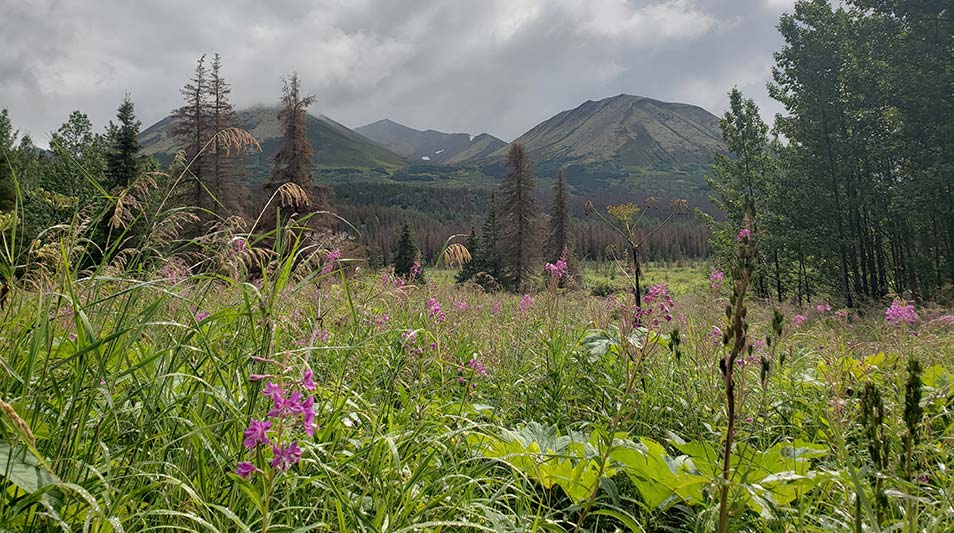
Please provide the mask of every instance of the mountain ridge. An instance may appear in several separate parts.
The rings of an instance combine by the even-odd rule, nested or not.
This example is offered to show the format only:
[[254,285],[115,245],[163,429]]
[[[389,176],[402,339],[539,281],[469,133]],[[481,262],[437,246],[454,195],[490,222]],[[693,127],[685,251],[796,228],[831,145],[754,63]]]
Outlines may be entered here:
[[505,146],[505,142],[491,135],[484,133],[476,135],[465,133],[448,133],[432,129],[418,130],[386,118],[354,129],[354,131],[380,145],[413,161],[435,164],[455,165],[464,163],[471,159],[483,157]]

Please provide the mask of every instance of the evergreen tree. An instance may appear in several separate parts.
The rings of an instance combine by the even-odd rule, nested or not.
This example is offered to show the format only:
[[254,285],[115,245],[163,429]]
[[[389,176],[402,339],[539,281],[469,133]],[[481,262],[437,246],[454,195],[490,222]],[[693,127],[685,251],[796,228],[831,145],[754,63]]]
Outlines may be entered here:
[[526,288],[537,266],[535,262],[538,256],[539,247],[537,226],[539,215],[536,203],[533,197],[534,183],[531,163],[522,144],[516,143],[511,145],[507,160],[508,171],[500,186],[502,201],[501,212],[500,245],[503,285],[512,291],[520,291]]
[[212,135],[216,135],[212,142],[210,157],[210,188],[218,201],[217,206],[225,207],[221,215],[226,215],[238,209],[239,204],[238,194],[231,182],[235,179],[239,171],[222,140],[217,134],[226,129],[238,126],[238,116],[230,102],[231,85],[221,76],[221,56],[216,53],[213,57],[208,81],[209,117]]
[[281,100],[282,108],[278,115],[284,131],[281,148],[275,156],[273,169],[266,188],[270,193],[285,183],[294,183],[308,194],[308,211],[327,210],[329,202],[327,188],[318,186],[312,173],[313,149],[307,134],[307,117],[306,110],[315,100],[314,96],[301,96],[300,81],[297,73],[293,73],[290,78],[284,80],[283,96]]
[[205,182],[209,178],[208,159],[209,151],[204,149],[212,134],[210,116],[210,105],[208,97],[208,74],[205,64],[206,56],[202,55],[197,62],[193,77],[180,91],[186,103],[172,113],[176,124],[173,133],[185,152],[187,162],[191,163],[189,169],[195,180],[192,197],[189,201],[196,207],[205,208],[211,207],[204,190],[209,185]]
[[134,106],[129,94],[127,93],[117,112],[118,125],[112,122],[108,125],[106,142],[107,148],[106,159],[108,180],[107,185],[110,190],[116,187],[126,187],[136,178],[143,169],[144,163],[137,138],[141,124],[135,117]]
[[[415,269],[415,263],[418,263],[419,253],[409,226],[406,222],[402,229],[393,257],[393,264],[395,274],[409,279]],[[419,270],[417,275],[420,276]]]
[[482,236],[480,240],[480,246],[478,254],[477,267],[480,271],[487,273],[499,282],[501,277],[501,266],[499,242],[500,234],[497,219],[497,208],[496,193],[492,193],[488,214],[482,229]]
[[561,284],[576,276],[577,266],[573,256],[571,215],[568,204],[569,196],[569,189],[563,170],[557,174],[553,187],[554,196],[549,219],[549,229],[545,246],[545,259],[552,264],[565,255],[569,267],[568,275],[561,279]]
[[475,228],[472,228],[469,236],[465,244],[465,246],[471,254],[471,261],[462,265],[459,273],[457,274],[456,281],[461,283],[469,280],[481,271],[481,243]]

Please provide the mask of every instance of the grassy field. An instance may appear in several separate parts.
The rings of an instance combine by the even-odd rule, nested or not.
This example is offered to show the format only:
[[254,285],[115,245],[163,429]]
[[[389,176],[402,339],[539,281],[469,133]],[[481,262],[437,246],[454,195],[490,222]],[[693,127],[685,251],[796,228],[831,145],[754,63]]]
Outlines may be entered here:
[[[624,291],[608,297],[549,288],[527,295],[488,294],[451,284],[452,271],[428,271],[425,286],[406,285],[383,272],[344,275],[330,263],[325,274],[295,271],[289,264],[261,283],[220,275],[188,275],[170,264],[153,272],[85,277],[55,270],[37,287],[16,289],[0,313],[0,396],[2,411],[0,529],[12,531],[139,531],[155,529],[222,531],[713,531],[718,515],[727,415],[721,361],[728,287],[711,289],[705,265],[647,265],[648,285],[668,283],[674,302],[657,289],[645,304],[640,328],[633,328],[634,310]],[[737,428],[731,453],[728,505],[731,531],[954,531],[952,380],[954,376],[954,319],[942,309],[917,308],[914,324],[886,322],[884,305],[864,311],[797,309],[753,302],[749,309],[751,347],[736,370]],[[627,285],[620,274],[593,266],[586,271],[586,285]],[[776,309],[784,318],[780,327],[772,325]]]

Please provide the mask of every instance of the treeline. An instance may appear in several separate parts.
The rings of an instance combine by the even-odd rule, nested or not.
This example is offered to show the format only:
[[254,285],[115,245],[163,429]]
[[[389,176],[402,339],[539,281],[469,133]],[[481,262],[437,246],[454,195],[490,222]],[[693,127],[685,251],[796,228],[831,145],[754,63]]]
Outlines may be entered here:
[[778,24],[786,43],[777,55],[770,92],[787,110],[775,119],[773,140],[753,103],[734,90],[722,127],[735,159],[721,158],[715,166],[712,184],[731,224],[715,225],[717,246],[728,263],[729,251],[750,197],[761,252],[756,287],[764,295],[802,300],[816,292],[834,295],[849,307],[893,292],[923,299],[949,296],[954,277],[954,55],[954,12],[948,2],[850,0],[837,9],[824,0],[802,0]]
[[[450,235],[479,232],[492,205],[493,190],[453,187],[433,187],[411,184],[369,183],[334,184],[333,195],[337,213],[347,222],[339,221],[334,226],[336,231],[350,231],[352,225],[359,231],[372,265],[386,265],[391,263],[398,237],[406,222],[415,236],[424,263],[433,264]],[[646,259],[651,260],[675,260],[707,257],[711,252],[708,227],[693,218],[685,218],[667,225],[650,237],[646,249]],[[625,247],[625,241],[610,228],[586,215],[585,198],[569,195],[566,202],[572,226],[570,234],[580,260],[613,260]],[[553,192],[537,185],[533,195],[538,205],[550,205],[553,200]],[[647,218],[645,228],[654,227],[652,218]],[[550,214],[542,212],[543,224]]]

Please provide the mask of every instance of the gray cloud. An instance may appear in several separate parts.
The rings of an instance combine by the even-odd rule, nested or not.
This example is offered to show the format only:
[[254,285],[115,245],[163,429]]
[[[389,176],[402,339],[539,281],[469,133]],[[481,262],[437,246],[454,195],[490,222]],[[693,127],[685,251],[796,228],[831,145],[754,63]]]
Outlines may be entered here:
[[201,53],[220,52],[226,76],[233,86],[233,101],[239,106],[276,102],[283,74],[297,69],[307,90],[318,95],[315,110],[353,127],[387,117],[414,127],[477,133],[485,131],[509,140],[556,113],[592,99],[626,93],[700,105],[718,114],[724,110],[727,91],[735,85],[757,100],[767,118],[780,109],[766,94],[773,53],[782,43],[774,27],[781,12],[791,9],[793,0],[403,0],[233,1],[9,0],[0,23],[0,107],[8,107],[16,127],[30,132],[41,145],[75,108],[87,112],[98,127],[107,124],[126,90],[132,92],[140,119],[147,126],[180,104],[179,91]]

